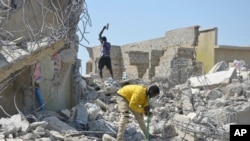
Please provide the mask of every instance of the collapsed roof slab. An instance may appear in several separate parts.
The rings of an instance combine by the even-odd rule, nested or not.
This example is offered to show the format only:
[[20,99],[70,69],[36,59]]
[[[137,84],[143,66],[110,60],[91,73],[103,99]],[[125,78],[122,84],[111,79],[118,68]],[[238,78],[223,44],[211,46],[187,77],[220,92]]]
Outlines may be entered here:
[[0,82],[7,78],[10,74],[14,73],[19,70],[25,67],[26,66],[31,65],[37,62],[46,56],[55,54],[57,52],[63,48],[65,44],[66,43],[62,40],[58,40],[60,41],[52,42],[53,43],[44,41],[33,43],[27,44],[27,49],[19,48],[14,50],[9,47],[4,46],[1,48],[0,49]]

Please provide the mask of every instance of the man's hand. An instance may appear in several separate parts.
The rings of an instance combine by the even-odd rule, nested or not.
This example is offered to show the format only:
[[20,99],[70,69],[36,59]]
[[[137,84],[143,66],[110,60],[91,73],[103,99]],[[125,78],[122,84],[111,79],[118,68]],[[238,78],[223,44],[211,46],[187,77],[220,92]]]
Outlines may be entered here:
[[149,112],[145,114],[147,116],[151,118],[152,116],[152,112]]
[[144,114],[147,115],[152,114],[150,111],[150,107],[149,106],[145,106],[147,107],[144,107]]

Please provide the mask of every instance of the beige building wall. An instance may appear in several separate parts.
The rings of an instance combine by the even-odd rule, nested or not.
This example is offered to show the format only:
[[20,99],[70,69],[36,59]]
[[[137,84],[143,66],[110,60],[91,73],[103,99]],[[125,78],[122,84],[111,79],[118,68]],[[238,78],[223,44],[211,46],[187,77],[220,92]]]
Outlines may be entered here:
[[196,52],[196,60],[202,62],[204,71],[204,73],[206,73],[217,63],[221,61],[232,62],[235,60],[244,60],[246,64],[250,64],[250,55],[249,57],[250,51],[250,47],[235,46],[223,45],[217,45],[217,35],[218,29],[216,28],[212,28],[214,29],[211,29],[200,31],[199,41]]
[[202,62],[204,67],[204,73],[206,73],[212,68],[215,63],[215,54],[214,49],[217,44],[217,28],[212,28],[214,29],[211,29],[200,31],[200,34],[198,40],[198,45],[196,51],[196,60]]
[[216,46],[215,51],[215,63],[222,61],[231,62],[233,62],[235,60],[244,60],[246,64],[250,65],[250,47],[246,47],[232,46],[218,45],[220,46]]

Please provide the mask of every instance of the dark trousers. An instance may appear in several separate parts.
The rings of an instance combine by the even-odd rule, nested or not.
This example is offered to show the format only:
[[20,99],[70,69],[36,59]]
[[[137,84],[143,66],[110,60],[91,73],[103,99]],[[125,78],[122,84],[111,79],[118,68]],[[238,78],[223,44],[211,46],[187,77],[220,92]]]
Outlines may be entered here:
[[101,79],[102,77],[102,70],[105,65],[109,71],[112,78],[113,78],[113,73],[112,69],[111,58],[108,56],[102,56],[99,61],[98,63],[98,67]]

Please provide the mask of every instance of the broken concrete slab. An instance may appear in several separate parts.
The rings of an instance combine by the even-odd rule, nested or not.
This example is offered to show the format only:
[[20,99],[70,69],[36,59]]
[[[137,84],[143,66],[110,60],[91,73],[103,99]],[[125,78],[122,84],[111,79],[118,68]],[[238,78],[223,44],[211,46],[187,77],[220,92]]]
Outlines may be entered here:
[[48,133],[55,138],[57,140],[63,140],[65,137],[60,134],[60,132],[54,131],[52,130]]
[[102,138],[102,141],[116,141],[116,139],[108,134],[104,134]]
[[88,122],[88,112],[86,108],[84,103],[83,102],[79,103],[76,107],[76,114],[75,121],[80,124],[87,124]]
[[225,87],[224,87],[223,91],[225,94],[226,99],[229,99],[230,97],[237,96],[237,97],[242,96],[246,96],[246,94],[245,94],[248,89],[249,91],[249,85],[247,84],[242,83],[238,82],[234,82],[236,83],[232,83],[230,84]]
[[60,53],[60,58],[62,62],[72,64],[74,64],[75,60],[76,52],[77,51],[72,48],[68,48],[70,49],[65,49],[60,52],[59,55]]
[[41,137],[40,135],[32,133],[28,133],[20,137],[22,140],[34,140]]
[[65,117],[68,119],[69,119],[71,114],[70,110],[66,109],[62,109],[61,111],[60,109],[60,113]]
[[15,114],[17,115],[14,115],[9,118],[1,118],[0,121],[1,128],[3,128],[4,129],[3,134],[6,136],[10,134],[15,133],[21,131],[26,132],[28,130],[29,124],[29,123],[24,116],[20,114]]
[[41,136],[45,136],[46,135],[46,131],[44,127],[40,126],[38,126],[33,132],[33,133],[38,135]]
[[176,130],[174,126],[175,125],[173,125],[170,123],[166,123],[164,126],[164,127],[162,131],[162,137],[165,138],[170,138],[174,137],[178,135]]
[[37,128],[37,127],[41,127],[45,128],[48,124],[48,122],[44,121],[36,121],[38,122],[34,122],[29,125],[29,129],[33,130]]
[[97,101],[95,101],[98,106],[104,111],[105,111],[109,108],[108,107],[102,100],[98,99],[95,100]]
[[[15,52],[13,52],[13,48],[12,48],[8,46],[2,46],[0,50],[0,54],[2,54],[4,58],[5,58],[7,62],[12,63],[14,63],[15,60],[22,59],[26,57],[30,54],[27,50],[22,49],[15,49]],[[16,46],[14,47],[16,48]]]
[[98,105],[90,103],[86,103],[85,105],[87,109],[88,113],[88,117],[89,121],[93,120],[97,120],[96,119],[99,113],[100,107]]
[[114,132],[115,128],[113,127],[115,127],[113,123],[103,120],[92,120],[94,121],[90,121],[88,122],[89,130],[92,131],[104,131],[104,133],[106,132],[110,132],[116,134],[115,130]]
[[216,63],[210,70],[208,73],[208,74],[217,72],[221,71],[225,71],[227,68],[228,70],[228,66],[226,62],[225,61],[221,61],[221,62]]
[[206,91],[205,96],[205,97],[207,101],[210,100],[214,101],[215,100],[218,98],[222,97],[223,95],[223,94],[222,90],[217,89],[214,89]]
[[47,129],[56,131],[61,133],[65,133],[71,131],[73,132],[77,130],[76,129],[70,126],[64,122],[60,121],[57,117],[53,116],[48,116],[50,117],[46,117],[42,120],[49,122],[48,123]]
[[229,84],[231,82],[232,78],[236,78],[237,77],[236,73],[236,69],[233,67],[234,68],[229,68],[229,70],[227,71],[222,71],[214,73],[212,73],[200,76],[192,77],[188,79],[189,82],[191,87],[193,88],[204,87],[208,87],[210,88],[215,87],[219,85],[225,84]]
[[216,126],[225,124],[230,123],[235,123],[237,122],[237,118],[236,111],[228,110],[220,108],[221,109],[213,109],[209,110],[205,113],[202,114],[203,116],[211,118],[215,121],[215,124],[218,125]]

